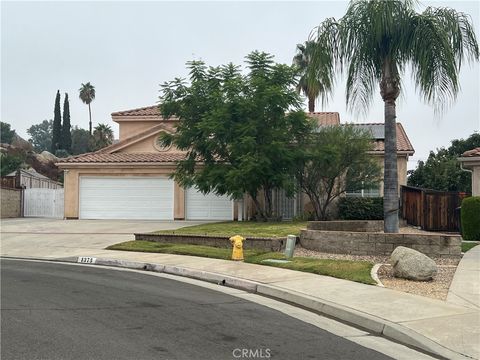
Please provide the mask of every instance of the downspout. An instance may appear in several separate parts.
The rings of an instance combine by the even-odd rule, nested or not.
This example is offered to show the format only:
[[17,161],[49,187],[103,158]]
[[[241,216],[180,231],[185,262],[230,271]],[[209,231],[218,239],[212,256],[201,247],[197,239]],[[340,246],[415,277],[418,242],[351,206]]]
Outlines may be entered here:
[[463,166],[463,162],[461,160],[460,162],[460,167],[462,171],[468,172],[472,174],[473,172],[473,171],[469,169],[465,169]]

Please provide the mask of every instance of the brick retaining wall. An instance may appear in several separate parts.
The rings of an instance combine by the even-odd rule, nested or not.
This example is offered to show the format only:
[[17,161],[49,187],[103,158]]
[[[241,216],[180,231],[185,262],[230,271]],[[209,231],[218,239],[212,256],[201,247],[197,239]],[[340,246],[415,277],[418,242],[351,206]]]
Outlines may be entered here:
[[22,203],[21,205],[22,197],[22,190],[20,189],[1,188],[1,197],[0,195],[1,201],[1,218],[11,218],[18,217],[22,216],[21,211],[22,213]]
[[[153,241],[163,243],[199,245],[212,246],[222,248],[231,248],[232,246],[228,237],[217,236],[197,235],[164,234],[140,233],[135,235],[135,240],[140,240]],[[247,238],[243,243],[244,249],[253,249],[269,251],[280,251],[284,246],[286,238]]]
[[461,236],[456,235],[424,234],[389,234],[369,232],[318,231],[316,230],[301,230],[300,243],[304,248],[329,253],[333,253],[357,255],[374,255],[389,256],[396,247],[403,246],[419,251],[428,256],[436,258],[442,257],[455,258],[460,257],[461,253]]

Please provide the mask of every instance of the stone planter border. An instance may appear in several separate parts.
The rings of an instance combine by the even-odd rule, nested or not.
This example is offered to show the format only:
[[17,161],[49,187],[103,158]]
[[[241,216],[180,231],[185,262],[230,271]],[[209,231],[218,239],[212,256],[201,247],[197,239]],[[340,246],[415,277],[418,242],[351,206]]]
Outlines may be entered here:
[[355,255],[372,255],[389,256],[397,246],[404,246],[421,252],[429,257],[440,258],[459,258],[461,255],[461,246],[462,238],[458,235],[432,234],[388,234],[376,232],[357,232],[335,231],[301,230],[300,243],[304,248],[328,253],[348,254]]
[[[187,244],[192,245],[200,245],[217,247],[222,248],[231,248],[231,244],[227,236],[190,235],[171,234],[136,233],[135,236],[135,240],[155,241],[161,243]],[[274,238],[252,237],[247,237],[243,244],[244,249],[252,249],[268,251],[281,251],[284,247],[286,242],[286,238]]]

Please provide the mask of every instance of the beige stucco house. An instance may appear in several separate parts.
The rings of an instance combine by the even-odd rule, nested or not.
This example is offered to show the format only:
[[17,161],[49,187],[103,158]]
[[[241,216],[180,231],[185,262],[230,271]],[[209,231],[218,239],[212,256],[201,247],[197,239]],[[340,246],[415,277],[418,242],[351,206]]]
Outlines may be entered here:
[[472,196],[480,196],[480,147],[477,148],[467,151],[462,154],[462,157],[458,158],[458,161],[460,161],[463,169],[472,172]]
[[[89,153],[63,159],[57,165],[64,170],[65,206],[65,219],[125,219],[190,220],[222,220],[245,219],[254,213],[253,203],[246,201],[232,201],[228,197],[211,194],[204,195],[194,188],[184,189],[168,177],[174,171],[177,161],[184,157],[185,153],[173,148],[163,148],[158,145],[157,139],[162,132],[174,132],[178,119],[172,118],[165,120],[161,116],[157,105],[143,108],[112,113],[112,118],[119,126],[119,142],[93,153]],[[399,185],[406,185],[408,157],[413,154],[413,148],[401,124],[397,123],[397,130]],[[288,199],[279,191],[274,197],[278,214],[289,219],[309,206],[302,197]],[[375,145],[371,153],[383,164],[384,145],[383,140],[383,124],[357,124],[371,130],[374,136]],[[339,114],[335,112],[310,113],[320,125],[340,125]],[[383,187],[380,183],[377,195],[383,195]]]

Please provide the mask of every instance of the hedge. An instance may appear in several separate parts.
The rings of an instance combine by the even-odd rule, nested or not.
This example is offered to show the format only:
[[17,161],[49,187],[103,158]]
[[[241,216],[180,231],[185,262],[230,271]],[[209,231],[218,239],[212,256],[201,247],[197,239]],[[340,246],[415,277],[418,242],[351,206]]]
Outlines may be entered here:
[[476,196],[474,197],[470,197],[463,199],[461,207],[461,218],[462,236],[464,240],[480,240],[480,196]]
[[339,199],[339,218],[343,220],[383,220],[383,197],[374,197],[370,198],[360,197],[344,197]]

